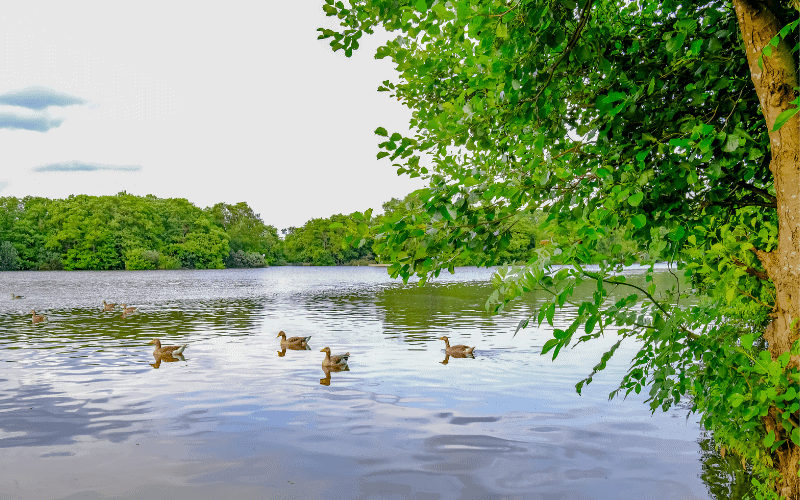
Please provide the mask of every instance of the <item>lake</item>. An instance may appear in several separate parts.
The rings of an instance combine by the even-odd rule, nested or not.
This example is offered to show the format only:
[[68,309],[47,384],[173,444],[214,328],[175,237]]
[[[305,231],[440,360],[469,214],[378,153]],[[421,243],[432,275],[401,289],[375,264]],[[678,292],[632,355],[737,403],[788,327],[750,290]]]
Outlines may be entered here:
[[[548,326],[526,328],[513,336],[517,324],[541,299],[532,294],[495,317],[484,312],[491,269],[460,268],[421,287],[390,279],[382,267],[278,267],[247,270],[100,272],[0,272],[3,295],[0,300],[0,499],[192,498],[464,499],[679,499],[740,498],[745,474],[717,455],[687,405],[651,415],[643,394],[607,401],[638,347],[630,340],[579,397],[573,389],[617,339],[613,336],[563,352],[555,362],[539,353],[552,334]],[[189,344],[180,360],[157,363],[148,342],[156,337],[166,345]],[[321,366],[326,345],[335,353],[350,352],[349,371],[325,372]],[[277,332],[310,337],[310,350],[281,350]],[[446,358],[442,334],[454,343],[476,346],[474,358]],[[102,300],[136,306],[138,311],[127,317],[102,310]],[[556,326],[565,324],[577,311],[566,308],[556,313]],[[47,322],[32,325],[30,309],[47,316]],[[663,271],[656,278],[665,286],[674,276]],[[632,270],[630,280],[644,279]],[[12,301],[10,292],[25,296]]]

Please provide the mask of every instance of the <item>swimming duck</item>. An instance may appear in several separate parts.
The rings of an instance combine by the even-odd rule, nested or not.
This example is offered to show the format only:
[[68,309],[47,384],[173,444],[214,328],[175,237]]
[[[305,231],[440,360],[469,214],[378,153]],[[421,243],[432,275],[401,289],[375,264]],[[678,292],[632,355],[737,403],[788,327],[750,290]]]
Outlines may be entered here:
[[476,347],[469,347],[465,345],[458,345],[450,346],[448,336],[444,336],[437,338],[440,340],[444,340],[446,345],[445,353],[455,357],[460,354],[471,354]]
[[137,308],[135,307],[126,307],[126,305],[124,302],[121,306],[125,314],[130,314],[134,312]]
[[116,308],[116,304],[114,303],[106,303],[106,301],[104,299],[102,302],[104,307],[103,311],[112,311]]
[[284,331],[280,331],[277,336],[282,338],[281,342],[281,346],[291,347],[292,346],[297,346],[299,347],[306,346],[311,336],[305,337],[293,337],[287,338]]
[[35,324],[41,322],[42,322],[47,318],[43,315],[36,315],[35,311],[31,309],[30,313],[32,314],[32,323]]
[[154,357],[169,356],[173,356],[181,354],[187,346],[189,344],[185,344],[181,346],[162,346],[159,339],[153,339],[147,344],[155,344],[155,349],[153,352]]
[[325,352],[326,356],[322,363],[323,366],[343,367],[343,366],[347,365],[350,353],[348,352],[342,355],[330,355],[330,347],[325,347],[319,352]]
[[11,296],[11,298],[14,299],[21,299],[25,297],[20,295],[15,295],[12,291]]

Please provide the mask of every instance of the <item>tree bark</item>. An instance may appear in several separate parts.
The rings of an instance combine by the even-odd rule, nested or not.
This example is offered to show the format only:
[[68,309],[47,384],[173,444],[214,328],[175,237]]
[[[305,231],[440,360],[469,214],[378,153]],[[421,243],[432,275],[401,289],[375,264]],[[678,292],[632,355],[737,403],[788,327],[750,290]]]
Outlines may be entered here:
[[[772,321],[763,333],[773,359],[790,350],[792,345],[800,336],[800,241],[800,113],[796,115],[777,132],[770,132],[771,159],[769,167],[773,175],[777,201],[778,229],[778,246],[771,252],[755,250],[776,290],[776,298]],[[793,107],[790,103],[797,95],[794,88],[798,86],[798,71],[787,43],[783,40],[769,57],[763,56],[763,70],[758,63],[762,50],[783,26],[768,4],[752,0],[733,0],[754,85],[768,129],[772,130],[777,116],[783,111]],[[774,430],[788,442],[773,454],[774,464],[782,475],[780,483],[775,485],[777,492],[789,499],[800,499],[800,482],[798,478],[798,463],[800,459],[800,448],[788,440],[787,429],[783,429],[773,413],[765,418],[767,430]],[[792,356],[789,368],[800,366],[800,356]]]

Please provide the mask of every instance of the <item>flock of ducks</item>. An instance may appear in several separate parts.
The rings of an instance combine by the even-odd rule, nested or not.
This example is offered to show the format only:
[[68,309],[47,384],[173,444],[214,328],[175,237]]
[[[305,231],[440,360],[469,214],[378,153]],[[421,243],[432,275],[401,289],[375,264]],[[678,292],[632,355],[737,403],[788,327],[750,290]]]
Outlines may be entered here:
[[[334,371],[349,371],[348,362],[351,353],[339,354],[332,354],[328,346],[319,351],[325,353],[325,357],[321,363],[327,378],[319,380],[322,385],[330,385],[330,373]],[[150,365],[157,369],[163,361],[170,362],[184,359],[182,355],[188,344],[177,346],[162,346],[160,339],[153,339],[147,344],[155,344],[153,353],[156,363]],[[287,349],[296,350],[310,350],[308,343],[312,336],[300,337],[287,337],[285,331],[280,331],[277,337],[281,339],[280,344],[282,349],[278,356],[284,356]],[[460,344],[451,346],[447,336],[437,338],[444,341],[446,357],[442,363],[447,364],[451,356],[457,358],[471,357],[475,348]],[[137,307],[129,307],[124,303],[120,305],[123,319],[136,311]],[[35,310],[31,310],[32,323],[36,324],[46,320],[45,315],[36,315]],[[116,311],[117,303],[107,303],[104,299],[102,303],[104,312]],[[11,293],[12,299],[21,299],[25,297]]]
[[[331,354],[330,347],[325,347],[319,351],[327,354],[322,362],[322,366],[327,378],[319,380],[322,385],[330,385],[330,373],[336,371],[349,371],[348,362],[350,356],[349,352],[342,354]],[[280,331],[277,337],[281,339],[280,343],[282,350],[277,354],[281,357],[285,355],[287,349],[298,350],[310,350],[308,343],[311,337],[291,337],[287,338],[285,331]],[[473,357],[473,352],[476,347],[471,347],[461,344],[451,346],[447,336],[442,336],[437,339],[445,341],[445,349],[446,357],[442,364],[448,364],[450,357],[459,358]]]

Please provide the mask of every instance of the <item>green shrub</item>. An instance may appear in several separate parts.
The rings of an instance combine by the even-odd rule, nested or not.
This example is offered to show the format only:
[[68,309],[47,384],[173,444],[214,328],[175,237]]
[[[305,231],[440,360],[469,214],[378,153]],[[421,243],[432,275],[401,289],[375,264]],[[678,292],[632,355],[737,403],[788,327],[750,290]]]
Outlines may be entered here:
[[20,268],[21,263],[18,252],[11,242],[7,241],[3,241],[0,245],[0,271],[16,270]]

